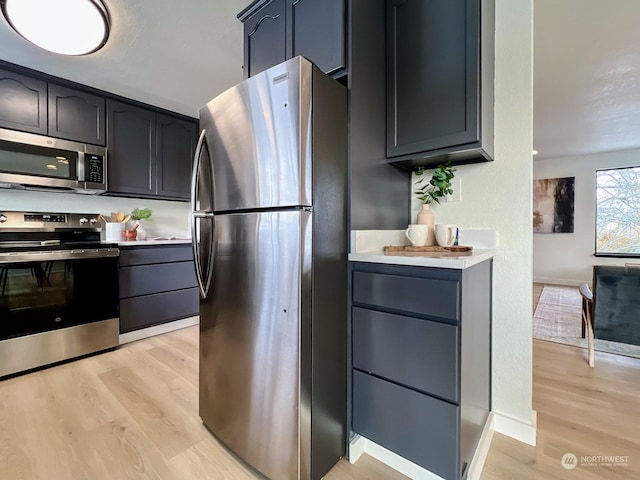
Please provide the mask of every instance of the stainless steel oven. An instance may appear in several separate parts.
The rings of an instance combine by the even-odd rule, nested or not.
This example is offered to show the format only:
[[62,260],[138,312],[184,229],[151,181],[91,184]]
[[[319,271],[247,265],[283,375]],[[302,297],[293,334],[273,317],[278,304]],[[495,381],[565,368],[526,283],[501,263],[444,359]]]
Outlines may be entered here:
[[118,266],[118,245],[100,244],[98,222],[90,223],[95,215],[12,212],[0,213],[0,377],[117,346],[119,317]]

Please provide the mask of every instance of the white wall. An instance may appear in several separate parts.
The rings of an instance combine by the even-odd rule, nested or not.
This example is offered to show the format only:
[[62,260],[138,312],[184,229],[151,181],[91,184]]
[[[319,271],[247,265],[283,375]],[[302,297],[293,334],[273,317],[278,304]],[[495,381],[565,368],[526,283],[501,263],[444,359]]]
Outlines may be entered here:
[[95,213],[107,216],[112,212],[122,211],[129,214],[134,208],[150,208],[152,212],[152,221],[144,223],[148,238],[158,236],[171,236],[190,237],[189,228],[189,202],[180,202],[100,196],[94,196],[66,193],[53,193],[0,189],[0,211],[7,210],[42,212],[79,213]]
[[[461,181],[462,201],[432,205],[436,223],[452,223],[464,228],[492,228],[498,232],[498,254],[494,262],[493,341],[493,408],[496,413],[528,425],[532,423],[532,241],[531,229],[532,193],[532,37],[533,9],[532,0],[496,0],[495,145],[495,162],[457,167],[456,177]],[[413,198],[412,222],[420,207]]]
[[640,165],[640,150],[636,149],[579,156],[535,160],[533,166],[534,179],[575,177],[575,197],[574,234],[533,234],[533,264],[534,280],[540,282],[573,285],[592,281],[592,266],[596,264],[624,264],[625,258],[612,258],[594,257],[595,239],[595,173],[596,169],[636,166]]

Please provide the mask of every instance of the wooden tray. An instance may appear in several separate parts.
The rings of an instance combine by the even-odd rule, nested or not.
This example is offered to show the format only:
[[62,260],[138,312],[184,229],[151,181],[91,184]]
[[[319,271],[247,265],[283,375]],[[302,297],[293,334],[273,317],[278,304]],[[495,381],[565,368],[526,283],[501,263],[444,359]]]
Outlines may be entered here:
[[384,246],[384,252],[468,252],[472,251],[473,247],[467,246],[413,246],[410,245],[406,246]]

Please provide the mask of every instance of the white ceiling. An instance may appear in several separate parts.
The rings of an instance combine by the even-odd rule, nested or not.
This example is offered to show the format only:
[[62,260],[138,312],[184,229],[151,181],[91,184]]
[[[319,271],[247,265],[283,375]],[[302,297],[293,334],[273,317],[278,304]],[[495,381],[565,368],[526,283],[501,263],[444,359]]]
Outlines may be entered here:
[[251,0],[103,0],[111,17],[112,33],[105,47],[94,54],[82,57],[65,57],[39,49],[17,35],[0,15],[0,59],[150,104],[195,117],[200,107],[213,97],[242,80],[242,23],[235,17]]
[[[242,80],[242,26],[236,16],[251,0],[104,0],[112,19],[112,34],[106,46],[100,51],[86,57],[66,57],[43,51],[20,37],[0,18],[0,59],[21,65],[191,116],[197,117],[199,108],[210,99]],[[536,158],[558,157],[640,147],[640,0],[534,0],[534,147],[541,152]]]
[[640,0],[534,0],[534,147],[540,152],[537,158],[570,156],[640,147]]

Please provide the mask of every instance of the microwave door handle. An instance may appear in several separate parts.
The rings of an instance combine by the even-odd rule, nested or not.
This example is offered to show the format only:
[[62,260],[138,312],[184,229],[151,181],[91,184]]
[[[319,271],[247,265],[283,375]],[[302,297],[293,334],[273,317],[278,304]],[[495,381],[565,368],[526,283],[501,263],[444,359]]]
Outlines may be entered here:
[[76,177],[78,181],[83,182],[86,180],[85,163],[85,152],[78,152],[78,157],[76,165]]

